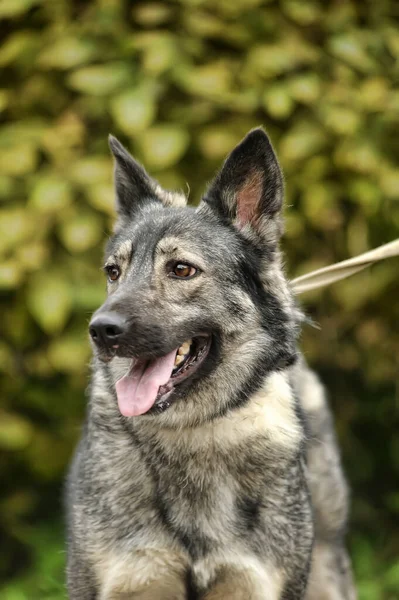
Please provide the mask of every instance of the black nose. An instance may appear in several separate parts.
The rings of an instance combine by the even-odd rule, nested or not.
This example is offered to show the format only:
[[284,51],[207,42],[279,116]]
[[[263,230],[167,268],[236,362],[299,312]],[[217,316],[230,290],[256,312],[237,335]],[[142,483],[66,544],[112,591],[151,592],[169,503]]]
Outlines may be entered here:
[[89,326],[89,333],[95,343],[100,345],[111,346],[118,344],[119,339],[125,331],[126,325],[125,319],[122,316],[115,312],[105,312],[94,316]]

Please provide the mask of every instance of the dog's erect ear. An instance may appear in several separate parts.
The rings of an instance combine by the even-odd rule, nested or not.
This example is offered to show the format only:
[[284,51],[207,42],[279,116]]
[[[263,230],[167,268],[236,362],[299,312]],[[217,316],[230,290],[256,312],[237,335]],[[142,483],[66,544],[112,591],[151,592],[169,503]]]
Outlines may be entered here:
[[276,157],[268,137],[262,128],[258,128],[251,131],[230,154],[205,195],[202,205],[208,205],[223,219],[232,222],[240,230],[246,229],[265,239],[268,243],[276,243],[281,232],[281,219],[280,215],[283,199],[283,177]]
[[115,160],[114,178],[116,194],[117,212],[121,218],[131,218],[137,208],[148,202],[157,202],[166,206],[184,206],[187,200],[183,194],[176,192],[170,192],[165,190],[153,179],[149,176],[145,170],[130,154],[119,141],[114,136],[109,135],[109,145]]

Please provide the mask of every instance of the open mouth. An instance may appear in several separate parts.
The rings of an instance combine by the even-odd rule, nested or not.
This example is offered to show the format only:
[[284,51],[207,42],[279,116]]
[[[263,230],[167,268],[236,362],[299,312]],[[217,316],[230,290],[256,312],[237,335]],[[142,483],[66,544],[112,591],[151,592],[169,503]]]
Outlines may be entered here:
[[122,415],[127,417],[140,415],[148,412],[153,408],[159,412],[164,410],[170,406],[173,400],[174,388],[192,376],[199,368],[204,361],[210,349],[211,339],[210,335],[200,335],[183,343],[176,349],[164,356],[151,361],[134,359],[128,373],[116,382],[116,389],[119,409]]

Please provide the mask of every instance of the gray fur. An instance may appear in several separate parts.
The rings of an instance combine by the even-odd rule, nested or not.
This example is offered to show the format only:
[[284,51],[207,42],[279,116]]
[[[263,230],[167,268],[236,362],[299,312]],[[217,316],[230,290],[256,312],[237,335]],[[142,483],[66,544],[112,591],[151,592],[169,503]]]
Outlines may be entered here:
[[[254,130],[231,154],[198,208],[182,208],[182,197],[163,192],[114,138],[110,143],[115,159],[119,218],[116,234],[107,247],[106,263],[120,267],[119,281],[109,284],[109,297],[97,313],[113,311],[123,314],[130,326],[115,354],[95,348],[86,426],[68,478],[68,589],[71,600],[201,600],[317,600],[353,600],[355,595],[344,543],[348,498],[330,417],[322,387],[298,353],[296,344],[300,315],[282,270],[278,243],[281,227],[282,177],[271,144],[262,130]],[[203,331],[212,332],[211,352],[196,376],[176,388],[171,403],[129,419],[119,414],[114,384],[129,368],[131,357],[160,357]],[[169,262],[175,260],[199,266],[199,275],[184,282],[166,277]]]

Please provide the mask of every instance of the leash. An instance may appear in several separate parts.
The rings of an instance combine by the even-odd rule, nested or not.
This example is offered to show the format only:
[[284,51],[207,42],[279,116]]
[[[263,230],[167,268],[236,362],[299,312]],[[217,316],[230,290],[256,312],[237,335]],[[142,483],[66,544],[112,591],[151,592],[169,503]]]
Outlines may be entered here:
[[294,293],[301,294],[307,291],[328,285],[352,275],[379,261],[392,257],[399,256],[399,238],[393,241],[366,252],[356,257],[345,260],[316,270],[296,278],[291,281]]

